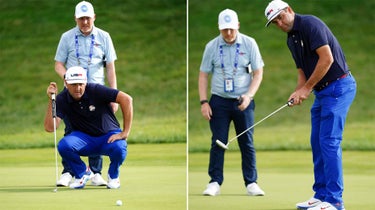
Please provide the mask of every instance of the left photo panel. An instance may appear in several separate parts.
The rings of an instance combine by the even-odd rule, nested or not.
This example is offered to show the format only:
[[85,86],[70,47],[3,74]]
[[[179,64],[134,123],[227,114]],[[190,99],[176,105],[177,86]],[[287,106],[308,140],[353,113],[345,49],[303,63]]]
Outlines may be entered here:
[[[161,209],[166,210],[187,209],[187,98],[187,0],[121,1],[116,0],[102,1],[58,1],[36,0],[28,1],[14,0],[2,2],[0,6],[0,66],[3,70],[0,74],[0,175],[0,204],[5,209],[110,209],[119,206],[130,209],[145,210]],[[44,203],[39,202],[42,196]]]

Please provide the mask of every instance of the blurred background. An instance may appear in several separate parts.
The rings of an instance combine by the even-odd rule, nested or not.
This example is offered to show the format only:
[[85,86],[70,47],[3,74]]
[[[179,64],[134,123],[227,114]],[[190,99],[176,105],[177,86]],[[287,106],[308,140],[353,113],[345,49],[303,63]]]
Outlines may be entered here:
[[[96,16],[95,25],[100,28],[110,33],[114,44],[118,59],[115,63],[117,75],[118,88],[132,96],[134,101],[134,122],[132,131],[128,143],[147,143],[186,142],[186,0],[175,0],[171,1],[161,0],[140,1],[116,0],[102,1],[92,0]],[[15,0],[0,0],[0,145],[0,149],[53,147],[54,143],[50,134],[44,131],[43,123],[45,111],[47,106],[46,89],[50,81],[56,81],[61,91],[63,87],[63,82],[54,71],[54,57],[60,37],[65,31],[75,27],[74,12],[76,4],[81,1]],[[63,135],[63,125],[58,131],[58,137]],[[121,110],[116,114],[121,118]]]
[[[211,134],[209,128],[208,122],[201,117],[198,90],[198,79],[199,69],[204,49],[207,42],[219,35],[217,24],[218,15],[222,10],[229,8],[237,12],[240,23],[240,32],[250,36],[256,40],[265,63],[263,81],[259,90],[255,97],[256,106],[255,113],[255,121],[258,121],[284,104],[295,88],[297,80],[297,71],[293,60],[286,43],[286,34],[274,26],[265,28],[266,19],[264,11],[269,2],[260,0],[250,1],[237,0],[207,1],[189,0],[189,43],[189,76],[188,81],[189,121],[189,152],[205,152],[209,151]],[[307,0],[303,1],[289,0],[288,3],[296,13],[307,14],[312,14],[322,19],[330,28],[340,43],[346,56],[348,64],[358,84],[357,95],[350,110],[344,135],[343,149],[375,150],[375,137],[374,124],[375,110],[373,106],[375,99],[374,86],[372,80],[375,75],[375,64],[373,60],[375,39],[373,24],[374,14],[370,9],[375,7],[375,1],[360,0],[355,2],[348,0]],[[258,150],[306,150],[310,148],[309,140],[310,126],[310,108],[314,98],[312,93],[308,100],[304,101],[303,105],[289,109],[285,109],[257,126],[254,133],[255,145]],[[237,135],[233,132],[229,134],[229,139]],[[236,144],[232,144],[232,149],[236,150]]]

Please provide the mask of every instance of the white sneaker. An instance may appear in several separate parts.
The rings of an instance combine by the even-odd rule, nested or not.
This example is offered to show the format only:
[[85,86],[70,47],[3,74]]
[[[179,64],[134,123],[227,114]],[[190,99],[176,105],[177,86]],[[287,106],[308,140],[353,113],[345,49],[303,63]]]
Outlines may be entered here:
[[339,206],[337,207],[336,207],[331,204],[327,202],[321,202],[320,204],[314,207],[306,209],[309,210],[345,210],[345,209],[342,204],[341,206],[339,202]]
[[262,190],[261,189],[257,184],[258,183],[253,182],[255,183],[248,184],[246,188],[247,190],[248,195],[253,196],[264,196],[265,194],[266,193]]
[[298,203],[296,204],[296,208],[300,210],[305,210],[309,208],[311,208],[317,206],[322,203],[322,201],[313,197],[308,200],[300,203]]
[[93,175],[92,175],[91,171],[87,171],[85,175],[84,175],[79,179],[75,179],[75,181],[69,185],[70,188],[75,189],[79,189],[84,188],[87,182],[91,179]]
[[208,184],[206,189],[203,193],[203,195],[211,196],[215,196],[220,194],[220,184],[219,186],[218,182],[212,182]]
[[107,182],[102,178],[101,174],[97,173],[96,174],[95,173],[91,179],[91,185],[96,186],[106,186],[107,184]]
[[67,173],[63,173],[60,177],[60,179],[56,182],[56,186],[65,186],[65,187],[69,186],[70,182],[71,182],[73,177],[71,175],[69,172],[65,172]]
[[120,180],[119,178],[111,179],[109,175],[108,176],[108,181],[107,188],[110,189],[116,189],[120,188]]

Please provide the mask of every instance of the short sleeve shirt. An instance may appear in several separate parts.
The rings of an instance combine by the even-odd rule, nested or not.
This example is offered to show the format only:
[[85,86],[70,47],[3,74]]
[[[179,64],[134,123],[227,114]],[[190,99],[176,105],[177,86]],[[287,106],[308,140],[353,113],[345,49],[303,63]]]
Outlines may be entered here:
[[[73,66],[77,66],[78,65],[84,68],[88,71],[88,83],[94,83],[103,84],[105,83],[104,78],[104,60],[108,63],[115,61],[117,57],[111,38],[108,32],[102,30],[94,26],[91,35],[86,36],[80,31],[78,25],[76,27],[62,34],[57,49],[55,57],[55,61],[64,63],[67,69]],[[77,50],[78,52],[78,58],[77,55]]]
[[119,91],[99,84],[87,83],[84,95],[82,97],[80,101],[75,101],[70,95],[67,89],[65,89],[56,97],[56,115],[62,119],[69,119],[72,127],[73,131],[80,131],[88,134],[92,136],[101,136],[111,131],[120,129],[120,125],[116,118],[110,105],[111,102],[115,102]]
[[[230,45],[226,43],[221,35],[207,43],[204,51],[202,61],[200,67],[200,71],[212,74],[211,83],[211,93],[225,98],[236,98],[247,92],[252,81],[252,77],[249,73],[249,68],[253,71],[258,70],[264,66],[264,63],[255,39],[238,32],[235,43]],[[234,92],[228,92],[224,91],[224,83],[226,78],[233,78],[234,82]],[[236,60],[237,62],[237,68],[235,68]]]
[[296,67],[302,69],[307,79],[312,75],[318,61],[319,57],[315,50],[324,45],[329,45],[334,59],[334,61],[327,73],[317,85],[336,79],[349,71],[348,65],[347,65],[344,54],[339,43],[328,27],[319,19],[317,17],[310,15],[302,15],[296,14],[294,24],[292,30],[288,33],[287,44],[295,61]]

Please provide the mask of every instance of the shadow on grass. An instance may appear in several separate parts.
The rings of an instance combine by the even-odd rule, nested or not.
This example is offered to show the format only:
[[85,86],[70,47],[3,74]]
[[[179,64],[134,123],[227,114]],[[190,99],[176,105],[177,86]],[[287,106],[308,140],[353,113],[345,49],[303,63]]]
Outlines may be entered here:
[[[55,192],[55,186],[1,186],[0,188],[0,192],[15,193],[20,193],[18,192],[26,193],[45,192]],[[57,188],[57,192],[61,191],[62,192],[71,191],[75,191],[86,190],[84,191],[91,190],[89,191],[96,190],[109,190],[105,187],[94,187],[86,186],[85,188],[81,189],[71,189],[68,187],[59,187]]]
[[[219,194],[221,195],[217,195],[216,197],[220,196],[221,197],[225,196],[226,197],[241,197],[239,196],[248,197],[254,197],[252,196],[251,196],[244,194]],[[204,197],[215,197],[213,196],[209,196],[201,194],[189,194],[189,196],[193,196]],[[257,197],[262,197],[263,196],[259,196]],[[255,196],[256,197],[258,196]]]

